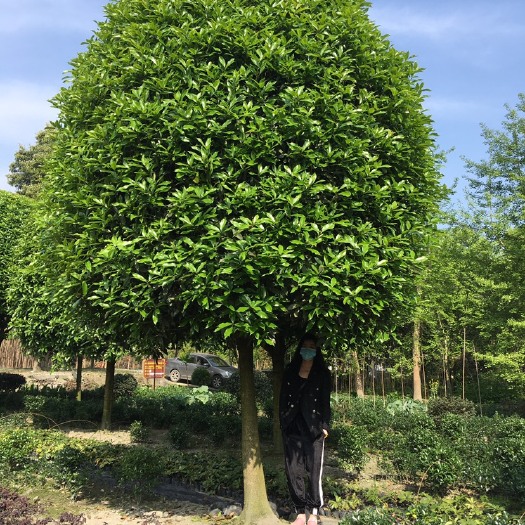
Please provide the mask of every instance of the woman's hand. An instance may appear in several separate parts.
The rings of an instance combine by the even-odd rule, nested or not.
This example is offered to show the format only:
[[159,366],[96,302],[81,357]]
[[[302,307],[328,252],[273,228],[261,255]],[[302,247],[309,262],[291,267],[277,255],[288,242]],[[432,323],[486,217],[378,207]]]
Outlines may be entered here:
[[325,429],[323,429],[324,438],[326,439],[328,436],[328,431]]

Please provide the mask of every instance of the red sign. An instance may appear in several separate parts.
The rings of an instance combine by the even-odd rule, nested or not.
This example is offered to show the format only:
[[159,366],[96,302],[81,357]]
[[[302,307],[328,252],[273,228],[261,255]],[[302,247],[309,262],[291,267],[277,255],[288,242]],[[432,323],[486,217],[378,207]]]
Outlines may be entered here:
[[165,363],[165,359],[145,359],[142,364],[143,376],[147,379],[160,378],[164,378]]

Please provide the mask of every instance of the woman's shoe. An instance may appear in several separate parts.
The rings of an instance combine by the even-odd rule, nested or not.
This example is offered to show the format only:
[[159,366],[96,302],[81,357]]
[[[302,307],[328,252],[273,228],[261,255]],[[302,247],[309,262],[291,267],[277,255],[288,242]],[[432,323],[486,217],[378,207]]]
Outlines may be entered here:
[[306,525],[306,518],[305,514],[298,514],[295,520],[291,525]]
[[310,515],[310,516],[307,522],[307,525],[318,525],[317,515]]

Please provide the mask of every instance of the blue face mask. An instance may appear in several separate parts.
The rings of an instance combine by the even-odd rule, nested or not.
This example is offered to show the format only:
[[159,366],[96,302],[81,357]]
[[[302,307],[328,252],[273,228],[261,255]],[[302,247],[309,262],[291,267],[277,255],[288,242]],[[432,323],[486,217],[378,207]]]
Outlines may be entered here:
[[304,347],[301,347],[300,352],[301,357],[302,355],[303,360],[310,360],[314,358],[316,354],[316,349]]

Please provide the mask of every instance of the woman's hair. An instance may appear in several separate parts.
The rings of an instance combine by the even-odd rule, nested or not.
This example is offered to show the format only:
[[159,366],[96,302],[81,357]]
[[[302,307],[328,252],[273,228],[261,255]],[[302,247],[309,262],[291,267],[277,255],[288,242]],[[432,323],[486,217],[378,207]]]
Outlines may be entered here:
[[293,367],[298,369],[301,364],[302,358],[300,351],[305,341],[314,341],[316,348],[316,354],[314,358],[313,367],[317,368],[326,367],[321,349],[318,343],[318,338],[315,333],[310,332],[306,332],[300,339],[289,366]]

